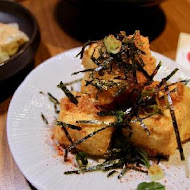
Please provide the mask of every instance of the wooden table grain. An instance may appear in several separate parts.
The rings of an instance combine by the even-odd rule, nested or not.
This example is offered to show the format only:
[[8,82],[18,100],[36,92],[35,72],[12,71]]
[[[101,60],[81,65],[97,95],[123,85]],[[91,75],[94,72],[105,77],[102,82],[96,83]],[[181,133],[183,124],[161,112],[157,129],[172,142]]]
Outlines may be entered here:
[[[73,38],[62,29],[59,26],[55,20],[54,16],[54,12],[55,6],[58,0],[27,0],[19,2],[22,4],[32,12],[36,18],[40,27],[42,40],[39,48],[37,53],[35,57],[35,67],[39,64],[50,57],[69,49],[81,45],[81,43]],[[151,49],[171,58],[175,59],[178,37],[180,32],[190,33],[190,0],[169,0],[161,3],[161,8],[164,12],[166,16],[166,25],[164,30],[159,37],[154,40],[151,44]],[[7,115],[9,104],[12,98],[10,97],[0,103],[0,190],[24,190],[35,189],[29,184],[20,171],[16,165],[10,152],[7,141],[6,130],[6,125]]]

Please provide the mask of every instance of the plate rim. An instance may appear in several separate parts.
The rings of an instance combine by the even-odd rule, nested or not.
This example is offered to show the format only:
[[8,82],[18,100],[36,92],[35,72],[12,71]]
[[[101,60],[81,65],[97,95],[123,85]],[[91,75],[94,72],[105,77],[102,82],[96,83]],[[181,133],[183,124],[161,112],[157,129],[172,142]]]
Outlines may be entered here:
[[10,152],[17,166],[22,174],[30,184],[36,188],[41,190],[43,188],[37,183],[33,182],[30,178],[22,168],[19,164],[13,153],[15,151],[11,150],[14,148],[11,145],[10,140],[11,142],[10,138],[11,138],[9,130],[10,130],[10,114],[12,107],[13,102],[14,102],[16,97],[20,90],[21,89],[22,89],[25,84],[29,79],[33,73],[45,66],[47,65],[53,60],[57,58],[57,59],[67,53],[72,52],[81,48],[81,46],[79,46],[65,51],[58,54],[47,59],[42,62],[29,73],[22,82],[17,88],[14,93],[9,104],[7,115],[6,130],[7,141]]

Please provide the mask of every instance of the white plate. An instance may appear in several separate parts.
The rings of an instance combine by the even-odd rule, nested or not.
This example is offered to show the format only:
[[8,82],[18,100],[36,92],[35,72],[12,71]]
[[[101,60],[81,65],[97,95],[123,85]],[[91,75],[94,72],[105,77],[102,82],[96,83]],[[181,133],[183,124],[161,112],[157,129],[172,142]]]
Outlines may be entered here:
[[[124,190],[135,189],[140,182],[148,181],[148,177],[144,174],[133,171],[128,172],[123,178],[122,180],[118,180],[116,176],[107,178],[105,173],[100,172],[96,172],[78,175],[63,175],[64,171],[71,169],[71,166],[63,162],[63,158],[56,157],[48,136],[49,132],[48,128],[42,120],[40,115],[42,111],[51,123],[54,118],[54,111],[52,103],[48,100],[47,96],[40,94],[39,91],[50,92],[59,99],[63,96],[63,92],[55,86],[61,81],[68,82],[79,78],[83,75],[71,76],[71,73],[75,71],[81,70],[80,60],[74,56],[80,51],[80,48],[75,48],[51,58],[40,65],[30,73],[16,91],[13,97],[8,111],[7,128],[8,141],[13,156],[18,166],[30,183],[39,190],[77,190],[93,189],[100,190],[111,189]],[[180,160],[178,150],[176,153],[170,157],[170,162],[161,164],[166,174],[164,179],[159,182],[163,183],[169,190],[190,189],[190,179],[186,178],[187,172]],[[167,58],[160,54],[152,52],[157,59],[162,61],[163,65],[159,72],[157,79],[164,77],[177,67],[181,70],[171,79],[174,81],[181,79],[185,79],[189,78],[190,74],[170,59]],[[188,147],[189,143],[185,143],[184,148],[187,161],[187,166],[190,162],[190,151]],[[80,90],[80,84],[74,85],[75,90]]]

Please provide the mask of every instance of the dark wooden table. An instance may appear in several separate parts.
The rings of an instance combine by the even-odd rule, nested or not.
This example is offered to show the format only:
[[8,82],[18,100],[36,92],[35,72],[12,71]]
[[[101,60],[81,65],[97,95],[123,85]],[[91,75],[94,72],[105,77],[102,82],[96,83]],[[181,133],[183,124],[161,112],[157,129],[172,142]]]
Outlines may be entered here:
[[[38,21],[41,32],[42,41],[35,57],[35,67],[43,61],[59,53],[74,47],[82,45],[81,43],[72,37],[62,29],[60,27],[55,20],[54,15],[55,6],[59,0],[27,0],[25,1],[21,1],[21,3],[32,12]],[[180,32],[190,33],[190,0],[169,0],[161,3],[161,8],[165,14],[166,18],[166,24],[165,28],[161,34],[151,43],[151,49],[171,58],[175,59],[178,37]],[[10,152],[7,141],[6,130],[6,125],[7,113],[11,97],[9,97],[0,104],[0,190],[21,190],[34,189],[26,180],[16,165]]]

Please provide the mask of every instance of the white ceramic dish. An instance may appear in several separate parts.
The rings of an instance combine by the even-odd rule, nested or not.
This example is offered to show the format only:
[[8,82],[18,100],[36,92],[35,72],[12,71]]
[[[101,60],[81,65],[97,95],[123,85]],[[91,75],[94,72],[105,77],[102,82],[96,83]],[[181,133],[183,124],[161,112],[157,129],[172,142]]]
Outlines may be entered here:
[[[60,54],[47,60],[30,73],[16,91],[13,97],[8,111],[7,126],[7,132],[10,149],[17,164],[20,169],[29,182],[35,187],[40,190],[81,190],[90,189],[103,190],[107,189],[112,190],[136,189],[137,185],[141,182],[148,181],[148,176],[134,171],[130,171],[124,176],[122,180],[118,180],[116,176],[109,178],[107,178],[105,173],[100,172],[96,172],[78,175],[71,175],[67,176],[63,174],[65,170],[70,170],[72,166],[64,163],[62,158],[57,158],[49,139],[49,130],[42,120],[40,115],[42,111],[51,123],[54,119],[54,111],[52,103],[48,99],[47,97],[39,93],[41,91],[45,92],[50,92],[59,99],[64,95],[62,91],[55,86],[61,81],[68,82],[79,78],[83,75],[71,76],[71,73],[75,71],[81,70],[80,60],[74,56],[80,51],[80,48],[76,48]],[[165,171],[165,178],[159,181],[169,190],[190,189],[190,180],[186,176],[188,175],[190,162],[190,151],[189,147],[190,143],[186,143],[184,146],[184,150],[187,162],[186,161],[186,167],[180,160],[178,151],[173,155],[170,158],[169,162],[162,163],[161,165]],[[153,52],[153,54],[157,59],[162,61],[163,65],[158,74],[156,79],[160,79],[169,74],[176,67],[180,68],[180,71],[171,79],[174,81],[181,79],[185,79],[189,78],[190,74],[170,59],[167,58],[160,54]],[[80,90],[80,83],[74,85],[74,90]]]

